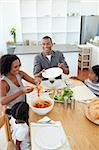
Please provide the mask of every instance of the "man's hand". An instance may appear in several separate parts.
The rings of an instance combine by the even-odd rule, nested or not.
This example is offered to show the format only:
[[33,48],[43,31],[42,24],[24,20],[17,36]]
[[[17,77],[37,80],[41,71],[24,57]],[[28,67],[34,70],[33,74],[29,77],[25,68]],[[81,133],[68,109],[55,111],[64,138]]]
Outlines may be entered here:
[[39,77],[35,77],[35,83],[37,87],[41,82],[43,80]]
[[64,69],[64,64],[62,63],[58,63],[58,67],[62,69]]
[[62,69],[64,74],[67,74],[68,76],[69,72],[69,68],[65,68],[65,67],[64,63],[58,63],[58,67]]

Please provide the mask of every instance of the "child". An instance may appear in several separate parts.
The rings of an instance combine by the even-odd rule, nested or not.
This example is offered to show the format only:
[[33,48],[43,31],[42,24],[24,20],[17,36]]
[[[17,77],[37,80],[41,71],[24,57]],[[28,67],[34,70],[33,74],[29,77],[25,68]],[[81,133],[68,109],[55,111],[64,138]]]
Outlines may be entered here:
[[29,131],[28,121],[29,115],[28,116],[29,110],[29,105],[25,102],[19,102],[14,105],[12,107],[10,111],[10,113],[12,116],[10,121],[12,129],[12,138],[16,147],[16,150],[30,150],[30,146]]
[[[95,95],[99,97],[99,65],[96,65],[92,67],[89,73],[88,78],[89,79],[87,79],[84,81],[83,81],[90,89]],[[76,79],[81,80],[80,78],[76,77],[71,77],[72,79]]]
[[89,73],[89,78],[84,81],[84,82],[90,89],[95,95],[99,97],[99,65],[94,65],[96,66],[93,66]]

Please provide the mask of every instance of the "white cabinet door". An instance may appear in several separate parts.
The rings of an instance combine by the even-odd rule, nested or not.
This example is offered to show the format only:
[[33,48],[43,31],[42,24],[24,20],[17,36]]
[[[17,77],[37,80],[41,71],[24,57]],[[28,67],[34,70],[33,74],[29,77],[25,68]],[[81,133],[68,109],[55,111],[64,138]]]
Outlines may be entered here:
[[21,64],[21,68],[20,69],[28,74],[33,77],[33,70],[34,58],[36,54],[31,54],[33,55],[18,55],[19,59],[20,57]]
[[[78,52],[70,52],[68,53],[64,53],[64,56],[66,61],[68,65],[70,70],[70,74],[68,75],[69,77],[73,76],[77,76],[78,68]],[[65,76],[67,76],[66,74]]]
[[99,47],[93,46],[92,47],[92,56],[91,67],[95,65],[99,65]]
[[92,47],[92,56],[91,63],[91,67],[95,65],[99,65],[99,46],[95,46],[95,45],[88,43],[87,44],[87,45]]

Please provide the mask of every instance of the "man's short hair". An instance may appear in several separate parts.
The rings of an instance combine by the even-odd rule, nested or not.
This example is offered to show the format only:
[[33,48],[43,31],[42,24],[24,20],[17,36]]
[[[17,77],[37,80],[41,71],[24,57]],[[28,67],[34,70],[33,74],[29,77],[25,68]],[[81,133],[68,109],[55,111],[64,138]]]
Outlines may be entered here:
[[47,36],[45,36],[41,39],[50,39],[51,43],[53,43],[51,37]]

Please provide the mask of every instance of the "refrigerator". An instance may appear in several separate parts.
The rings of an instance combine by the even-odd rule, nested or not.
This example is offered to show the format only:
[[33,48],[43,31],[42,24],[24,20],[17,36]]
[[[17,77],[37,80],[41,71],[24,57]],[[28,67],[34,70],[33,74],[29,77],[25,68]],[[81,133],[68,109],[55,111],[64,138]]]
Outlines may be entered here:
[[81,20],[80,31],[80,44],[86,44],[86,41],[87,43],[90,39],[94,39],[95,36],[99,36],[99,16],[81,16]]

